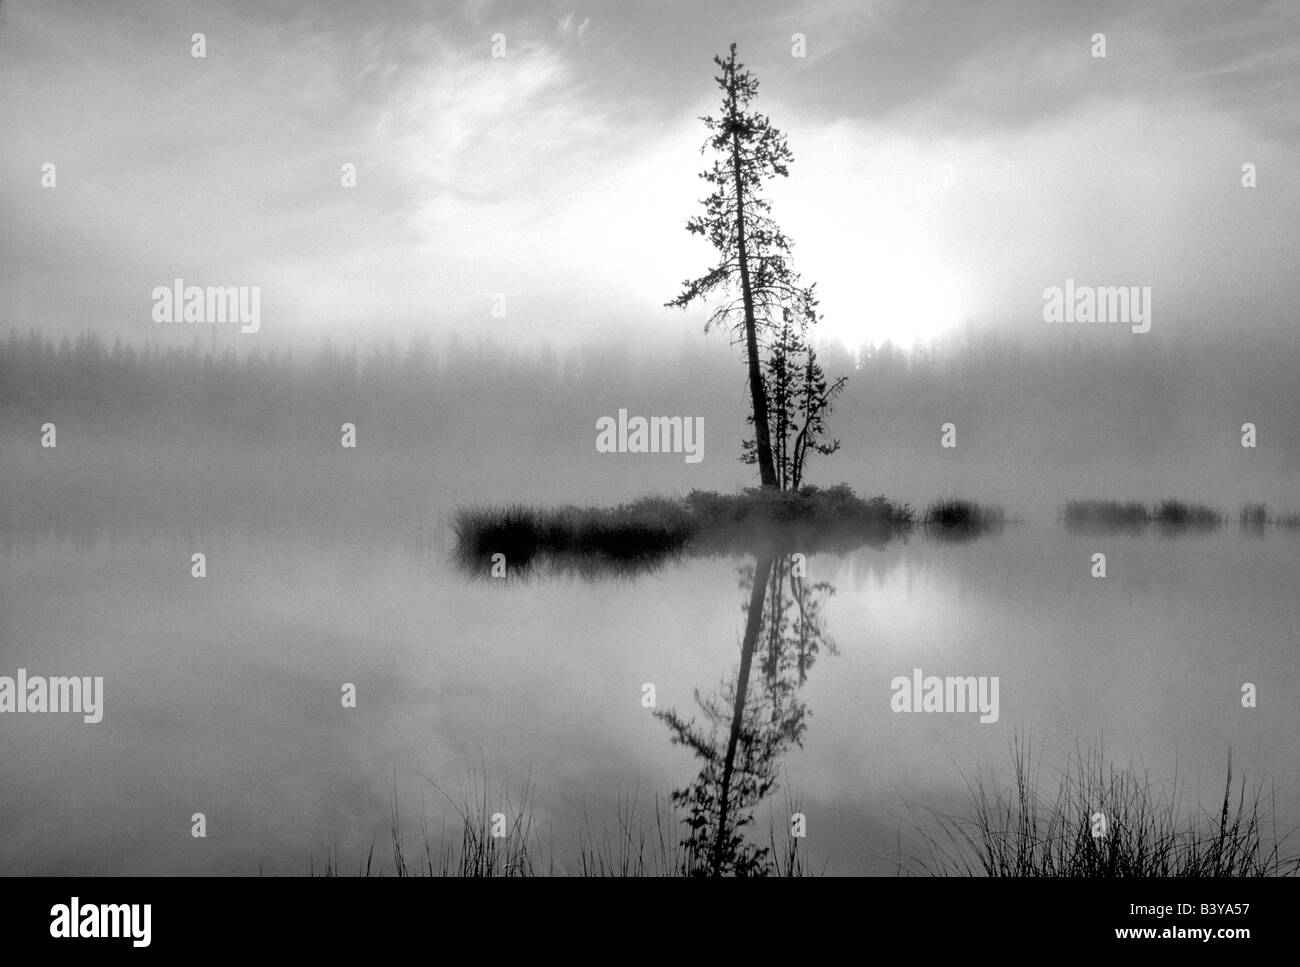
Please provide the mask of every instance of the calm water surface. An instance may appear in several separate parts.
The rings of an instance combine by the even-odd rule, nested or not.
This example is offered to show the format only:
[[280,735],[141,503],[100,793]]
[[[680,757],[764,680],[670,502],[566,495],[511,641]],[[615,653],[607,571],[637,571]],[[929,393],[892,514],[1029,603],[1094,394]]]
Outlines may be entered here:
[[[98,726],[71,715],[4,715],[0,722],[0,871],[7,873],[304,873],[330,851],[355,866],[374,839],[387,843],[394,796],[409,830],[424,812],[435,831],[456,817],[428,780],[453,791],[483,770],[494,787],[535,783],[534,818],[562,870],[571,866],[581,834],[616,826],[619,800],[634,797],[643,816],[694,777],[699,763],[642,704],[642,686],[653,682],[658,708],[699,715],[694,693],[717,696],[736,678],[753,558],[691,558],[634,579],[541,578],[516,582],[471,580],[452,566],[445,523],[457,501],[445,500],[355,523],[354,507],[304,523],[291,513],[192,526],[179,519],[123,527],[122,507],[80,516],[81,530],[63,535],[10,518],[0,565],[0,674],[104,675],[106,715]],[[1300,822],[1299,707],[1282,697],[1297,692],[1300,537],[1282,531],[1252,537],[1231,526],[1210,534],[1079,535],[1047,515],[966,544],[911,538],[843,555],[812,554],[806,561],[827,639],[811,662],[782,671],[806,713],[802,737],[779,760],[779,791],[755,815],[784,824],[789,793],[808,817],[807,857],[828,872],[891,872],[920,849],[910,816],[917,807],[961,811],[966,779],[983,770],[1006,777],[1009,744],[1018,731],[1029,733],[1050,774],[1077,745],[1103,744],[1107,756],[1166,780],[1177,774],[1188,797],[1213,802],[1231,750],[1234,771],[1275,781],[1277,819]],[[890,681],[917,668],[935,675],[996,675],[1000,681],[998,722],[980,725],[975,715],[892,713]],[[208,577],[190,578],[188,558],[198,548],[208,555]],[[1259,687],[1259,708],[1241,709],[1239,688],[1248,680]],[[1091,554],[1108,553],[1108,578],[1090,577]],[[207,839],[190,837],[190,816],[207,815]],[[343,709],[339,689],[355,682],[359,707]]]

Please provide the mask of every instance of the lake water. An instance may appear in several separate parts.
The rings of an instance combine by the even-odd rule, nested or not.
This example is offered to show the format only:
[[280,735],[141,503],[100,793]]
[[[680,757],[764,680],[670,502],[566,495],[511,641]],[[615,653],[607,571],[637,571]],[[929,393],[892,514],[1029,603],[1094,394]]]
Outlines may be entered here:
[[[694,694],[719,695],[736,676],[748,597],[743,558],[688,558],[638,578],[473,580],[452,566],[446,520],[463,499],[505,499],[510,488],[382,486],[382,466],[331,492],[318,492],[313,466],[299,462],[255,478],[227,478],[198,463],[172,469],[168,484],[111,487],[111,479],[153,480],[139,460],[77,473],[78,491],[47,507],[37,488],[11,478],[0,559],[0,674],[104,676],[104,721],[90,726],[75,715],[3,714],[0,726],[0,873],[304,874],[332,853],[354,870],[375,838],[386,856],[394,802],[409,833],[424,813],[435,832],[456,816],[430,780],[452,793],[484,774],[492,789],[534,783],[532,815],[558,870],[572,870],[580,837],[617,827],[620,803],[635,798],[642,819],[695,776],[699,763],[643,705],[643,685],[653,684],[657,709],[698,715]],[[1298,678],[1300,534],[1277,530],[1254,536],[1231,526],[1210,533],[1077,535],[1047,513],[968,543],[941,542],[918,535],[845,555],[809,554],[805,572],[833,646],[786,676],[807,714],[801,739],[778,760],[779,789],[756,810],[759,828],[786,824],[790,795],[807,818],[808,864],[831,873],[892,873],[919,851],[914,811],[964,811],[966,779],[983,772],[1007,777],[1011,739],[1027,732],[1050,773],[1078,746],[1101,744],[1111,760],[1184,785],[1184,799],[1216,802],[1230,751],[1235,772],[1274,783],[1279,824],[1300,823]],[[999,716],[892,712],[891,681],[919,667],[925,675],[998,676]],[[1242,708],[1242,683],[1258,685],[1258,708]],[[207,577],[189,576],[194,551],[207,554]],[[1107,553],[1107,577],[1091,577],[1091,555]],[[207,838],[191,837],[191,815],[206,815]],[[357,708],[343,708],[342,684],[356,685]]]

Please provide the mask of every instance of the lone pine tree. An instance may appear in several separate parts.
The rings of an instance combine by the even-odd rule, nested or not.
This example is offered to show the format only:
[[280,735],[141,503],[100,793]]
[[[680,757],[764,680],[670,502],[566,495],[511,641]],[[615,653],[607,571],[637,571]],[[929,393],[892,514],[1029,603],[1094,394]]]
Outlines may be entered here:
[[816,303],[811,287],[803,288],[790,260],[791,243],[770,215],[770,204],[761,194],[763,184],[777,176],[786,177],[793,156],[782,133],[771,125],[769,117],[748,109],[758,90],[758,81],[738,60],[734,42],[726,59],[714,56],[721,73],[715,79],[723,95],[720,115],[701,117],[710,134],[701,150],[715,152],[713,164],[699,175],[714,187],[702,203],[705,212],[687,221],[687,231],[706,237],[718,252],[719,260],[706,274],[684,283],[682,294],[665,305],[682,309],[698,299],[719,298],[706,323],[705,331],[724,325],[745,348],[754,430],[754,457],[763,487],[780,487],[769,426],[768,396],[759,349],[764,338],[779,329],[788,312],[807,322],[815,321]]

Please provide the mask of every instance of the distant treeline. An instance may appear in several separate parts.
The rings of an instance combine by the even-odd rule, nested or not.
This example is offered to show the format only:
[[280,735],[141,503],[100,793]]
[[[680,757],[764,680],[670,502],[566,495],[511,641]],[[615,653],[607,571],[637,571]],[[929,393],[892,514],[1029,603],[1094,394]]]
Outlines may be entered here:
[[[722,340],[682,339],[676,344],[606,342],[561,351],[451,338],[436,348],[429,338],[345,350],[326,341],[313,351],[226,350],[214,357],[197,338],[187,349],[106,341],[93,332],[55,342],[35,330],[0,341],[0,417],[5,423],[70,413],[82,419],[148,423],[151,413],[172,422],[211,424],[233,432],[265,432],[282,422],[344,411],[375,415],[413,430],[500,421],[553,438],[579,425],[584,436],[594,434],[594,419],[626,405],[632,412],[710,416],[710,447],[740,438],[746,404],[743,362]],[[1243,421],[1256,423],[1271,465],[1300,466],[1300,355],[1263,344],[1250,346],[1231,339],[1196,346],[1128,334],[1103,341],[1070,338],[1044,344],[991,335],[966,336],[926,350],[905,351],[886,345],[855,352],[833,343],[819,349],[826,374],[850,376],[829,426],[848,456],[886,443],[938,438],[940,423],[953,420],[959,427],[959,446],[1039,446],[1067,459],[1100,445],[1118,456],[1147,456],[1184,437],[1188,446],[1219,436],[1230,444]]]

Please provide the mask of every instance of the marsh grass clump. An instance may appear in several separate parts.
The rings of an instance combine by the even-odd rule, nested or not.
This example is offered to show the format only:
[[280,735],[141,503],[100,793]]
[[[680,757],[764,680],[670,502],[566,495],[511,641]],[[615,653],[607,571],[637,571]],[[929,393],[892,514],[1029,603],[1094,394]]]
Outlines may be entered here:
[[1151,514],[1152,519],[1165,524],[1189,527],[1218,527],[1223,521],[1223,515],[1215,509],[1203,504],[1190,503],[1175,499],[1164,499],[1157,504]]
[[1027,742],[1018,737],[1013,744],[1013,778],[1009,788],[981,779],[967,783],[971,801],[966,815],[932,814],[933,824],[921,824],[920,831],[931,851],[922,868],[937,875],[1032,877],[1251,877],[1295,875],[1300,869],[1300,857],[1282,852],[1286,836],[1279,837],[1271,819],[1272,795],[1265,796],[1263,783],[1250,787],[1234,777],[1229,760],[1222,797],[1210,808],[1183,804],[1179,782],[1161,783],[1105,761],[1098,750],[1072,755],[1054,788],[1042,789],[1040,764],[1032,759]]
[[982,505],[974,501],[955,498],[943,498],[928,506],[922,522],[941,531],[956,532],[983,533],[1000,529],[1006,520],[1002,508],[996,506]]
[[1140,531],[1152,524],[1158,525],[1164,534],[1177,534],[1192,530],[1207,530],[1217,528],[1225,522],[1225,515],[1207,505],[1174,499],[1165,499],[1149,505],[1139,501],[1092,500],[1067,501],[1064,517],[1068,529],[1085,533],[1104,532]]
[[1242,524],[1247,524],[1262,525],[1268,522],[1268,512],[1266,503],[1253,503],[1244,505],[1240,512],[1239,519]]
[[1239,522],[1242,533],[1252,538],[1262,538],[1270,521],[1266,504],[1262,503],[1245,504],[1240,511]]
[[664,555],[680,549],[691,539],[694,531],[693,523],[679,502],[665,498],[647,497],[609,509],[589,509],[567,508],[554,517],[547,518],[546,545],[558,551],[583,554],[600,554],[614,559]]
[[513,504],[498,509],[476,508],[461,509],[456,515],[452,527],[460,547],[476,557],[486,557],[499,552],[514,560],[526,560],[536,554],[541,544],[543,525],[536,510],[520,504]]
[[489,572],[494,555],[501,554],[515,570],[527,570],[541,554],[557,560],[604,562],[614,567],[667,558],[682,549],[697,529],[682,502],[661,498],[645,498],[613,508],[581,508],[570,506],[543,509],[517,504],[497,509],[476,507],[458,510],[452,522],[460,563],[471,570]]
[[794,492],[750,487],[737,494],[723,494],[713,491],[692,490],[684,502],[701,528],[722,528],[752,524],[791,525],[818,524],[876,524],[893,525],[910,522],[913,512],[907,504],[895,505],[882,495],[865,500],[855,494],[848,484],[841,484],[827,488],[805,485]]
[[503,555],[514,575],[531,573],[543,559],[552,570],[587,575],[617,573],[636,574],[655,569],[681,553],[721,553],[779,542],[797,542],[811,550],[879,544],[914,522],[912,507],[892,503],[882,495],[863,500],[846,483],[826,489],[806,485],[795,492],[753,488],[734,495],[696,489],[685,497],[646,497],[611,508],[539,508],[518,504],[497,508],[470,507],[459,510],[452,521],[458,563],[471,574],[490,574],[494,555]]
[[684,499],[698,527],[691,549],[702,554],[744,551],[759,545],[799,545],[810,551],[845,549],[866,545],[881,545],[912,524],[914,513],[908,504],[894,504],[882,495],[863,500],[846,483],[825,489],[807,485],[795,491],[748,489],[736,495],[694,490]]

